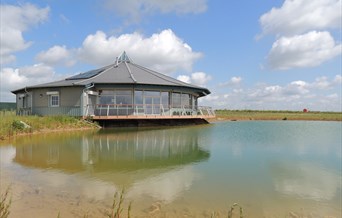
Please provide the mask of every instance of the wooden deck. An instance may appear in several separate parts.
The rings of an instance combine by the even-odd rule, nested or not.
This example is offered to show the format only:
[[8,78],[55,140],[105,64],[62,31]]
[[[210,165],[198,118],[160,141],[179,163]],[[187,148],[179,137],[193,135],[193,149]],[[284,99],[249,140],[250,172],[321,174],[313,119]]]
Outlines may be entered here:
[[121,116],[91,116],[92,119],[96,121],[97,120],[141,120],[145,119],[152,120],[173,119],[206,119],[215,118],[215,116],[213,115],[174,115],[170,116],[162,115],[127,115],[129,116],[123,115],[119,115]]

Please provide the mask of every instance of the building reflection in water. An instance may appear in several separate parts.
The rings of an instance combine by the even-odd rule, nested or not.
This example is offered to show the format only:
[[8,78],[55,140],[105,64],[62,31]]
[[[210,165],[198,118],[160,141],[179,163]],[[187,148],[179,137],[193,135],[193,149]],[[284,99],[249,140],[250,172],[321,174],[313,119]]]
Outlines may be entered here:
[[94,171],[128,171],[149,168],[164,168],[168,166],[184,165],[205,160],[209,158],[209,152],[200,146],[197,131],[190,132],[184,131],[181,129],[170,129],[142,131],[123,131],[114,133],[108,132],[100,132],[96,134],[79,136],[45,138],[21,144],[16,146],[16,152],[15,161],[21,164],[41,168],[56,168],[67,171],[74,172],[83,171],[87,169],[91,166]]
[[199,162],[209,160],[210,153],[201,145],[202,138],[199,130],[188,128],[175,128],[171,129],[151,130],[135,131],[131,130],[103,131],[93,134],[82,135],[38,137],[20,144],[16,145],[16,153],[14,161],[22,165],[36,168],[45,169],[49,171],[56,169],[67,173],[59,176],[61,181],[68,173],[76,173],[82,175],[86,174],[87,178],[94,179],[97,183],[81,181],[76,183],[85,185],[79,189],[84,190],[87,196],[99,198],[97,195],[104,189],[106,184],[116,187],[126,187],[128,196],[134,198],[144,195],[148,195],[154,199],[162,200],[167,202],[171,202],[184,191],[189,189],[196,177],[196,172],[194,172],[193,164]]

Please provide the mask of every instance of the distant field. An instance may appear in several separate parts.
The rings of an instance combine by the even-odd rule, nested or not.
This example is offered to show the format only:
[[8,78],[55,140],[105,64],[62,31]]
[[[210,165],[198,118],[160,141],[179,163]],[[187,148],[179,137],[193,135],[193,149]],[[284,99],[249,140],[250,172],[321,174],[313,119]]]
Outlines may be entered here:
[[342,121],[342,112],[316,112],[314,111],[310,112],[294,111],[269,111],[247,110],[216,110],[216,116],[217,116],[216,120],[315,120],[320,121],[318,120],[325,121]]

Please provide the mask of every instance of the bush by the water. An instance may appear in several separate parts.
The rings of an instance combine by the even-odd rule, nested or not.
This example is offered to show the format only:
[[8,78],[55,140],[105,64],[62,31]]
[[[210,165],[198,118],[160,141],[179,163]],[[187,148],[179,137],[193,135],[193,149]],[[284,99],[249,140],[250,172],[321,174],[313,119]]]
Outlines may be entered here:
[[25,129],[25,124],[17,120],[15,120],[12,122],[12,126],[13,130],[20,130],[18,131],[23,130]]

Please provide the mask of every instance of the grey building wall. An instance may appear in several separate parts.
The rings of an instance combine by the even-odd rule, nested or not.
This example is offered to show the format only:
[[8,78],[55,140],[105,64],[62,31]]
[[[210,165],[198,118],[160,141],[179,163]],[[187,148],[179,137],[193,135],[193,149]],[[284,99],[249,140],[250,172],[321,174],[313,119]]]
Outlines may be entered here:
[[[32,90],[33,95],[32,102],[32,113],[38,115],[65,115],[78,116],[82,116],[81,103],[81,99],[83,88],[81,87],[60,87],[58,88],[44,88],[36,89]],[[59,93],[59,107],[49,107],[50,96],[46,93],[55,91]]]
[[33,95],[33,103],[32,101],[33,107],[48,107],[48,99],[49,99],[47,94],[46,93],[50,90],[48,89],[37,89],[32,91]]
[[60,106],[69,106],[80,107],[81,105],[81,98],[83,90],[83,88],[79,87],[66,87],[60,89]]
[[47,95],[47,92],[56,91],[60,92],[59,93],[59,100],[60,98],[59,106],[62,107],[80,107],[81,105],[81,97],[83,89],[80,87],[63,87],[59,88],[54,88],[46,89],[48,88],[37,89],[33,90],[33,106],[36,107],[49,107],[49,95]]

